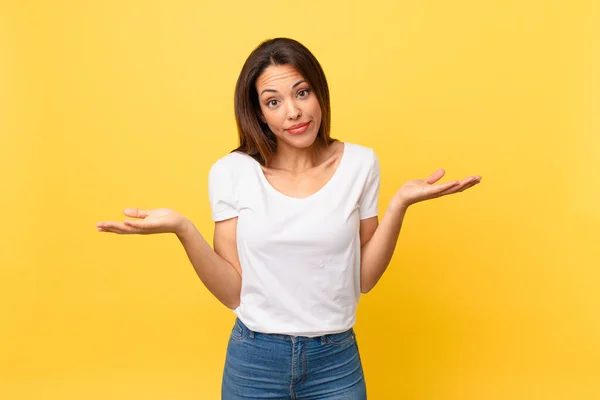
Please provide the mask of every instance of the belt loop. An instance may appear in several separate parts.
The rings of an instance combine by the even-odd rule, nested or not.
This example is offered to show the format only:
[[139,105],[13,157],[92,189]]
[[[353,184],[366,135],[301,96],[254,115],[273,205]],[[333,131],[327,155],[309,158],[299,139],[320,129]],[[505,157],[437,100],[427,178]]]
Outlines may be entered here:
[[321,338],[321,343],[322,345],[326,344],[326,335],[322,335]]

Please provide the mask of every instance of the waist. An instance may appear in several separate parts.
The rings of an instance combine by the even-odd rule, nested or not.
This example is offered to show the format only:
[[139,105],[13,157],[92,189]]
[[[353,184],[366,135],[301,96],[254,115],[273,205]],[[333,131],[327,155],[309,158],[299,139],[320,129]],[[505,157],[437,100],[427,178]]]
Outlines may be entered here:
[[252,331],[268,334],[278,334],[290,336],[319,337],[324,335],[341,333],[348,330],[354,326],[356,319],[357,300],[353,299],[347,302],[326,301],[316,302],[298,302],[270,301],[266,302],[254,301],[243,298],[240,306],[233,311],[237,317]]
[[335,331],[329,333],[301,335],[262,332],[251,329],[237,316],[235,323],[235,329],[238,329],[240,334],[252,338],[264,338],[273,341],[287,341],[291,342],[308,341],[335,342],[350,337],[354,337],[354,331],[353,327],[339,331]]

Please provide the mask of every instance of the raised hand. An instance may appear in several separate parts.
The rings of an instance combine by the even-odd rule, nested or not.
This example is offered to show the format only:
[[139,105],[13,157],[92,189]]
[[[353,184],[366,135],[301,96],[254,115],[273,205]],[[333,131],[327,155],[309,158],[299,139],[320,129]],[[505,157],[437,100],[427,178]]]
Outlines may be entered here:
[[434,184],[438,181],[445,175],[445,171],[441,169],[436,171],[429,177],[425,179],[413,180],[409,181],[402,185],[392,199],[392,203],[394,207],[405,208],[418,202],[464,191],[478,184],[481,180],[481,176],[471,176],[460,180],[456,180],[441,184]]
[[120,234],[134,234],[181,233],[186,227],[189,220],[182,215],[170,209],[164,208],[159,208],[148,210],[143,210],[136,208],[128,208],[124,210],[124,215],[128,217],[135,218],[135,220],[127,219],[123,222],[105,221],[107,222],[98,222],[96,225],[99,232],[108,232]]

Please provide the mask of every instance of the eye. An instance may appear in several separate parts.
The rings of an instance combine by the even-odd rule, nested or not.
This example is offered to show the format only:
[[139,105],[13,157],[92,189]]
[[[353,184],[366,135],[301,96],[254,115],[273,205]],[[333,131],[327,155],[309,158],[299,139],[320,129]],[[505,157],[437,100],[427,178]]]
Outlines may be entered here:
[[272,108],[277,106],[279,101],[275,99],[272,99],[267,102],[267,106]]
[[310,91],[309,89],[303,89],[298,92],[297,97],[302,98],[307,97]]

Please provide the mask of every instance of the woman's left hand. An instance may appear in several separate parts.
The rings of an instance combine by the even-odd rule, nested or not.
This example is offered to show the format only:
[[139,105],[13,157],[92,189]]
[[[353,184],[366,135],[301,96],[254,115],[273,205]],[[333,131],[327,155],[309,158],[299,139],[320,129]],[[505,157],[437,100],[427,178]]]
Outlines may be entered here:
[[441,169],[435,172],[428,178],[420,180],[411,180],[402,185],[393,198],[391,204],[394,208],[405,209],[409,206],[418,202],[464,191],[478,184],[481,180],[481,176],[470,176],[459,181],[457,180],[441,184],[434,184],[438,181],[445,175],[445,171]]

